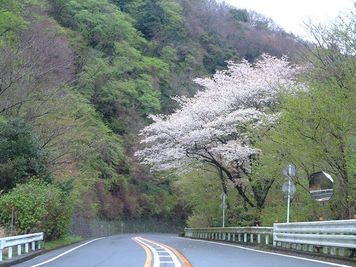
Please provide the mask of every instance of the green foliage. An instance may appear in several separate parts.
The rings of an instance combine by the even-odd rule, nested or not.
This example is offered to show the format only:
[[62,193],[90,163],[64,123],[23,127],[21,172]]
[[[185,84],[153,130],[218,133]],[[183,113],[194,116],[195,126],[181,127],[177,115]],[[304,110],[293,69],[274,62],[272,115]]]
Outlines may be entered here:
[[286,98],[284,106],[285,112],[277,128],[271,132],[273,144],[269,151],[280,155],[284,155],[284,162],[288,160],[296,164],[300,170],[300,180],[314,172],[323,170],[333,175],[336,183],[335,195],[330,203],[339,202],[344,207],[337,210],[341,214],[335,217],[346,217],[351,206],[351,189],[349,185],[353,185],[356,171],[354,161],[355,124],[353,119],[356,115],[354,112],[355,108],[355,93],[351,91],[347,91],[341,92],[339,88],[329,84],[325,87],[312,88],[307,92],[301,92],[296,96]]
[[183,176],[175,183],[175,187],[181,201],[183,201],[183,205],[189,206],[192,211],[187,221],[187,225],[190,227],[202,227],[221,226],[221,221],[222,211],[219,207],[221,201],[219,197],[222,191],[221,185],[215,176],[217,176],[212,172],[192,172]]
[[17,40],[18,35],[21,31],[25,29],[27,24],[23,16],[23,3],[20,1],[2,0],[0,3],[0,47],[3,47],[7,42],[11,43]]
[[81,32],[88,41],[91,46],[97,48],[111,56],[114,50],[115,42],[126,40],[133,44],[143,42],[144,40],[140,38],[136,31],[132,26],[132,19],[117,8],[105,0],[80,0],[76,1],[62,0],[51,0],[50,3],[52,13],[64,26],[68,26]]
[[47,152],[43,147],[39,138],[23,120],[15,118],[0,122],[0,190],[4,190],[7,191],[14,187],[18,183],[24,182],[33,176],[37,176],[44,180],[48,181],[52,179],[49,172],[49,164],[47,160]]
[[43,249],[48,250],[52,250],[66,246],[72,244],[79,242],[83,240],[83,237],[79,236],[71,236],[73,235],[67,236],[67,235],[56,240],[44,242]]
[[12,213],[14,213],[14,222],[15,230],[20,234],[24,234],[36,232],[44,232],[46,240],[51,240],[59,238],[68,232],[72,211],[72,202],[70,197],[64,192],[54,185],[49,184],[43,181],[37,179],[33,179],[24,184],[18,185],[10,192],[1,196],[0,199],[0,220],[3,225],[9,226],[11,223]]
[[183,12],[180,4],[171,0],[161,0],[157,1],[153,0],[149,0],[141,1],[142,0],[127,1],[115,0],[114,2],[124,11],[129,13],[136,21],[137,29],[144,34],[145,38],[149,40],[158,40],[162,43],[167,42],[176,42],[185,37],[185,34],[183,22]]
[[[0,105],[11,106],[9,110],[1,111],[5,118],[0,119],[0,133],[4,135],[6,127],[10,127],[6,117],[15,116],[23,118],[31,127],[21,125],[11,132],[15,137],[0,138],[0,189],[9,190],[17,183],[34,176],[49,180],[52,175],[60,188],[66,192],[71,192],[75,201],[75,213],[87,217],[101,216],[111,219],[154,217],[158,219],[173,220],[178,217],[184,221],[192,209],[184,199],[178,198],[172,189],[173,179],[149,174],[137,167],[131,155],[138,142],[137,132],[146,123],[148,114],[172,111],[175,107],[170,99],[172,95],[193,95],[198,87],[190,81],[196,77],[211,73],[225,65],[225,60],[238,58],[247,55],[237,47],[243,39],[232,33],[242,28],[238,24],[247,23],[245,10],[231,16],[214,2],[202,0],[193,1],[153,0],[27,0],[21,1],[3,0],[0,4],[0,51],[4,58],[1,79],[6,81],[0,85]],[[215,204],[207,209],[215,215],[207,220],[213,225],[220,225],[219,211]],[[43,3],[60,26],[39,9],[30,6]],[[196,216],[208,216],[203,207],[196,204]],[[35,36],[35,44],[28,45],[28,35]],[[248,59],[253,60],[262,50],[257,46],[256,53]],[[226,16],[219,16],[221,10]],[[238,219],[233,214],[229,218]],[[32,55],[27,62],[27,55]],[[237,212],[244,208],[239,206]],[[47,170],[50,162],[51,170]]]
[[231,9],[231,11],[230,11],[234,19],[238,22],[249,22],[249,15],[247,10],[245,9]]
[[[282,113],[279,123],[270,131],[269,136],[262,147],[266,153],[265,157],[269,157],[285,165],[289,162],[295,163],[299,170],[296,182],[301,186],[308,187],[306,178],[314,172],[323,170],[332,175],[335,182],[334,195],[330,201],[326,204],[330,211],[325,211],[324,216],[328,215],[331,219],[350,218],[354,214],[356,190],[353,186],[356,182],[355,147],[355,137],[356,97],[355,78],[356,62],[354,56],[355,51],[344,44],[354,42],[354,34],[349,27],[345,27],[347,20],[343,20],[333,29],[326,30],[316,29],[315,36],[324,42],[321,47],[317,47],[306,54],[308,63],[312,65],[303,79],[304,83],[308,85],[308,89],[300,90],[293,95],[285,96],[282,105]],[[347,23],[355,24],[355,18]],[[270,168],[276,168],[277,164],[271,164]],[[342,40],[338,39],[342,30]]]
[[53,14],[62,24],[80,32],[86,41],[94,50],[83,46],[83,42],[71,37],[73,47],[78,55],[80,80],[78,90],[94,104],[97,110],[116,133],[123,134],[130,118],[126,118],[133,112],[138,111],[139,115],[143,117],[150,113],[154,113],[160,110],[159,95],[159,87],[167,80],[168,66],[157,58],[144,56],[142,52],[146,47],[146,42],[133,26],[133,20],[121,11],[114,4],[109,4],[106,0],[98,1],[85,0],[81,1],[72,1],[54,0],[50,2]]

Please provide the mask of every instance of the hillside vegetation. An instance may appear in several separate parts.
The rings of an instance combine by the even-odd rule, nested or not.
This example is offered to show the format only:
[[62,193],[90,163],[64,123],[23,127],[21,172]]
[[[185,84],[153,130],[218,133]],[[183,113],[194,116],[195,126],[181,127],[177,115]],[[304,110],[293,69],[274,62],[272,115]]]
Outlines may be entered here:
[[[269,19],[255,13],[206,0],[33,0],[19,1],[5,0],[0,3],[0,204],[0,224],[9,228],[15,211],[15,227],[18,232],[29,232],[46,226],[48,239],[54,239],[63,235],[72,217],[118,221],[136,221],[152,219],[184,226],[188,219],[193,226],[195,221],[217,226],[218,212],[215,208],[216,200],[204,202],[204,188],[219,188],[219,179],[205,181],[202,176],[211,176],[210,172],[194,170],[189,174],[179,174],[169,171],[151,172],[149,166],[141,165],[134,153],[141,148],[139,131],[153,121],[149,114],[170,114],[180,108],[179,104],[171,98],[176,95],[191,97],[202,87],[192,80],[198,77],[208,77],[228,66],[227,60],[238,62],[243,59],[253,64],[264,52],[279,58],[286,54],[290,61],[296,63],[305,44],[292,35],[285,32]],[[231,202],[230,224],[250,224],[256,221],[256,210],[247,208],[238,195]],[[35,195],[37,187],[41,189],[36,217],[26,220],[25,226],[21,220],[24,194]],[[285,116],[279,130],[272,134],[279,140],[287,140],[279,133],[293,131],[298,125],[288,125],[300,111],[292,110],[291,117]],[[280,206],[284,199],[266,195],[267,209]],[[55,233],[47,221],[60,218],[58,224],[63,225],[63,232]],[[266,141],[261,144],[277,158],[281,150]],[[354,89],[348,73],[343,79],[342,88]],[[260,206],[258,220],[268,224],[272,219],[262,213]],[[297,99],[287,97],[286,106],[298,108]],[[256,173],[266,172],[273,173],[276,169],[276,163],[268,169],[256,169]],[[300,218],[312,217],[308,206]],[[350,208],[353,191],[351,191],[346,204]],[[316,74],[308,79],[318,81],[323,80]],[[263,166],[269,166],[270,156],[265,157]],[[345,176],[352,185],[352,171]],[[282,161],[299,162],[287,156]],[[292,145],[284,155],[294,153]],[[336,75],[333,86],[340,86]],[[50,204],[45,202],[46,197],[52,196]],[[354,58],[348,63],[354,68]],[[327,87],[316,82],[315,87]],[[354,143],[353,138],[344,144]],[[45,213],[50,208],[54,213]]]

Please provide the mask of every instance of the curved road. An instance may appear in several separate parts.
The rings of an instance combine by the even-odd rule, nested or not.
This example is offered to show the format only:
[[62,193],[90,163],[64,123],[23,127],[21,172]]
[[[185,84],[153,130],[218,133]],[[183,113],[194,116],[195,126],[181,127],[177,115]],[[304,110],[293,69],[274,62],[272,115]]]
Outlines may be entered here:
[[301,267],[314,267],[347,266],[338,264],[325,262],[293,256],[255,250],[250,248],[244,248],[234,244],[220,243],[208,241],[186,239],[167,234],[137,234],[135,235],[117,235],[109,237],[87,241],[64,248],[52,251],[37,257],[31,260],[15,266],[20,267],[37,267],[41,266],[56,267],[148,267],[231,267]]

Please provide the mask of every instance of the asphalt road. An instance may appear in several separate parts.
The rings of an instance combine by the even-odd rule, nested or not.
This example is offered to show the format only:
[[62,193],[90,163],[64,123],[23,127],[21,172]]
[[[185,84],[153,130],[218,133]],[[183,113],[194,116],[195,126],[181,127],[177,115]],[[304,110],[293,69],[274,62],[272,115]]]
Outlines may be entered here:
[[41,266],[56,267],[143,267],[231,267],[314,267],[347,266],[331,263],[321,262],[314,260],[268,252],[258,251],[248,248],[242,248],[237,245],[231,244],[224,244],[212,242],[182,238],[173,235],[159,234],[142,234],[140,235],[118,235],[95,240],[87,241],[64,248],[52,251],[37,257],[31,260],[15,266],[18,267],[37,267]]

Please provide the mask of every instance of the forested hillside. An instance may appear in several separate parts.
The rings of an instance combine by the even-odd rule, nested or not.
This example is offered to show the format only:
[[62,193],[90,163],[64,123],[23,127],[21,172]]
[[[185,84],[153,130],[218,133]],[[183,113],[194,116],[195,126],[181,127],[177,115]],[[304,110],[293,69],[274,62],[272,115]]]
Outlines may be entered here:
[[[50,191],[57,190],[52,202],[40,201],[36,205],[42,209],[27,225],[17,226],[19,232],[28,232],[38,228],[36,221],[62,215],[60,224],[65,225],[73,216],[77,218],[100,218],[106,220],[140,220],[151,219],[183,225],[190,216],[190,221],[198,219],[191,215],[199,209],[189,192],[188,178],[167,172],[151,172],[149,167],[140,164],[134,153],[141,147],[139,131],[152,122],[150,114],[170,114],[179,107],[171,96],[193,96],[201,86],[192,80],[198,77],[212,76],[217,70],[227,68],[227,60],[238,62],[243,59],[253,63],[264,53],[277,57],[288,56],[290,61],[296,62],[300,51],[304,45],[292,35],[286,33],[269,19],[255,13],[206,0],[33,0],[21,1],[5,0],[0,3],[0,191],[5,196],[0,198],[0,205],[5,208],[0,211],[1,224],[7,227],[10,223],[14,209],[20,211],[25,200],[17,195],[13,200],[8,192],[17,192],[21,194],[38,194],[32,190],[38,187],[45,200]],[[49,238],[56,238],[63,233],[53,233],[48,225]],[[191,176],[198,182],[201,174],[192,172]],[[61,213],[60,205],[67,205],[66,213]],[[237,217],[231,215],[231,223]]]

